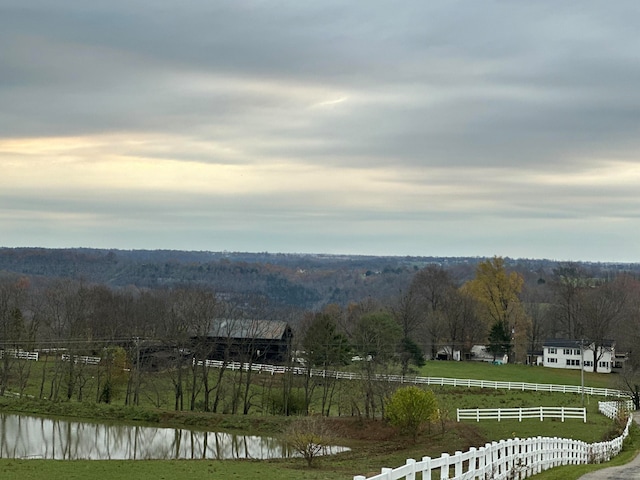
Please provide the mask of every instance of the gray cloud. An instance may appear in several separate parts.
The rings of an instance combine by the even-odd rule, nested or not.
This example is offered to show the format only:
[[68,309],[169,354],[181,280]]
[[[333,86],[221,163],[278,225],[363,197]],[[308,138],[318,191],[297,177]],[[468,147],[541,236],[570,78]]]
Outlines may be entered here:
[[[89,2],[40,0],[33,2],[4,1],[0,8],[0,162],[10,178],[24,178],[15,165],[50,161],[55,185],[29,190],[28,183],[1,184],[0,224],[12,244],[34,244],[42,231],[28,220],[42,222],[52,243],[70,242],[58,224],[67,220],[80,244],[120,239],[118,246],[143,247],[152,236],[157,247],[304,251],[364,249],[362,253],[481,254],[569,257],[634,258],[635,248],[617,240],[635,233],[640,204],[633,179],[638,177],[640,110],[640,38],[635,31],[640,8],[636,2],[491,2],[407,2],[393,6],[385,2],[207,2],[171,3],[115,1],[103,6]],[[145,161],[144,174],[155,175],[153,166],[182,162],[186,172],[194,165],[247,167],[253,190],[205,190],[187,183],[157,190],[113,186],[118,177],[109,170],[101,184],[99,165],[122,162],[125,177],[131,162]],[[56,138],[101,145],[93,148],[42,148]],[[168,230],[178,229],[210,241],[190,243]],[[311,181],[304,170],[317,171],[326,188]],[[574,250],[578,234],[595,240]],[[13,144],[28,140],[45,142],[28,148]],[[83,168],[89,168],[90,188],[82,184]],[[601,251],[609,240],[618,247],[610,253]],[[75,180],[65,187],[60,179],[68,175]],[[580,223],[567,231],[567,220]],[[215,170],[205,170],[215,184]]]

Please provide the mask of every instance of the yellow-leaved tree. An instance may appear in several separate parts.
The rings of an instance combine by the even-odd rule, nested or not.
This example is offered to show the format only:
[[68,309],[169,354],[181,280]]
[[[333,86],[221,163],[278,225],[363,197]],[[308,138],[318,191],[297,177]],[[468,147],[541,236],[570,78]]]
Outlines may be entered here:
[[496,357],[508,355],[510,361],[524,361],[526,354],[526,342],[528,327],[528,319],[523,309],[519,296],[524,282],[522,276],[516,272],[506,272],[504,259],[496,256],[477,265],[475,278],[465,284],[463,288],[478,301],[480,308],[480,316],[484,321],[488,339],[488,351]]

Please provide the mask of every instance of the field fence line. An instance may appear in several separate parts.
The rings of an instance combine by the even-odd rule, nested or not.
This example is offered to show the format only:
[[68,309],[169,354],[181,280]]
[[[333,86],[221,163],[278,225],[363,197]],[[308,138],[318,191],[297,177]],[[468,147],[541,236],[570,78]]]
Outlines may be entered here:
[[21,359],[25,360],[38,361],[39,357],[39,352],[31,352],[25,351],[21,349],[8,349],[6,350],[0,350],[0,358],[3,358],[5,354],[9,357],[14,358]]
[[438,474],[440,479],[459,480],[483,480],[489,477],[493,480],[524,479],[556,466],[607,462],[621,451],[624,439],[628,436],[633,415],[629,415],[623,434],[610,441],[589,444],[583,441],[554,437],[533,437],[525,439],[517,438],[488,443],[479,448],[473,447],[466,452],[456,451],[452,456],[444,452],[439,458],[424,457],[419,461],[407,459],[406,464],[397,468],[382,468],[380,474],[369,477],[357,475],[352,480],[415,480],[417,474],[421,474],[421,478],[426,479]]
[[[523,382],[516,382],[430,377],[375,374],[372,378],[377,381],[381,381],[405,384],[445,386],[475,388],[507,389],[511,390],[585,394],[595,396],[626,398],[630,397],[628,393],[617,389],[590,387],[577,385],[543,384]],[[199,365],[204,363],[207,367],[218,368],[251,370],[256,372],[274,374],[292,373],[296,375],[307,375],[313,377],[321,377],[352,380],[360,380],[365,378],[360,373],[317,369],[295,366],[288,366],[252,363],[228,362],[217,360],[197,360],[192,360]]]
[[627,400],[613,401],[598,401],[598,408],[601,413],[609,418],[614,419],[618,418],[622,415],[626,415],[633,411],[634,411],[634,405],[632,399],[625,399]]
[[524,419],[538,419],[542,421],[546,418],[559,419],[563,422],[567,419],[582,419],[586,424],[586,408],[582,407],[514,407],[512,408],[497,408],[475,409],[457,409],[457,421],[466,420],[474,420],[478,422],[481,420],[497,420],[499,423],[501,420],[514,419],[521,421]]

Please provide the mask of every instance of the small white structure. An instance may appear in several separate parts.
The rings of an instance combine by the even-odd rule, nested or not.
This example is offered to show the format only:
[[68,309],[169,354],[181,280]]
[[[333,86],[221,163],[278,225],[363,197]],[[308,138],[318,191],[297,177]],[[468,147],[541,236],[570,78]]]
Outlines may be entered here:
[[454,349],[450,346],[446,346],[437,351],[436,359],[441,360],[446,360],[461,361],[461,349]]
[[483,345],[473,345],[471,349],[471,360],[476,361],[482,361],[491,363],[496,362],[494,363],[504,364],[508,363],[508,357],[506,354],[501,356],[501,355],[494,356],[493,354],[489,352],[487,346]]
[[542,366],[543,364],[544,358],[543,351],[533,351],[531,352],[527,352],[527,358],[526,363],[527,365]]
[[[615,352],[615,346],[613,341],[606,341],[603,345],[596,348],[593,342],[583,342],[579,340],[555,339],[548,339],[543,344],[543,366],[553,368],[575,369],[579,370],[583,368],[585,372],[611,373],[614,366]],[[593,368],[597,361],[597,369]]]

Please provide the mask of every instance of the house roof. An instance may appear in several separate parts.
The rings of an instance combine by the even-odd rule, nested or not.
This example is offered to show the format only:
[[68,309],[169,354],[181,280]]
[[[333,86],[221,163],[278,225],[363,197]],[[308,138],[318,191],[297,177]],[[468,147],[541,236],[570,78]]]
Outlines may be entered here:
[[[589,346],[594,343],[589,340],[581,340],[559,339],[546,339],[543,343],[543,347],[570,348],[580,348],[581,344],[584,344],[585,347]],[[602,347],[609,348],[613,347],[615,342],[612,340],[604,340],[602,343]]]
[[[546,339],[543,343],[543,347],[557,347],[576,348],[580,348],[581,344],[581,340],[557,339]],[[584,344],[585,346],[589,343],[585,341]]]
[[262,340],[282,340],[290,330],[289,325],[283,321],[275,321],[248,319],[215,319],[211,324],[207,336],[211,338],[257,339]]

